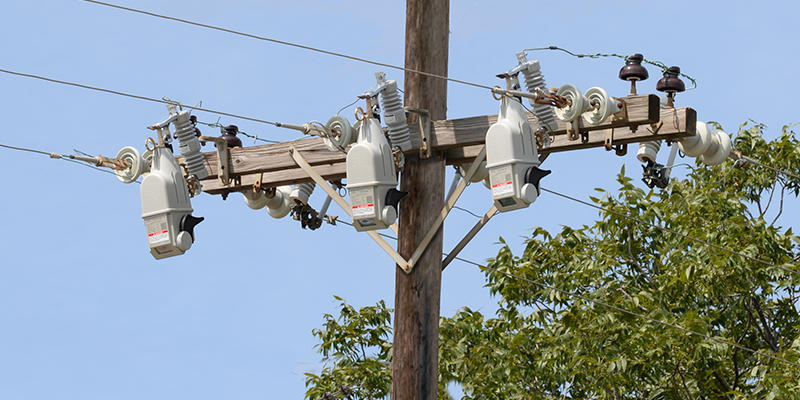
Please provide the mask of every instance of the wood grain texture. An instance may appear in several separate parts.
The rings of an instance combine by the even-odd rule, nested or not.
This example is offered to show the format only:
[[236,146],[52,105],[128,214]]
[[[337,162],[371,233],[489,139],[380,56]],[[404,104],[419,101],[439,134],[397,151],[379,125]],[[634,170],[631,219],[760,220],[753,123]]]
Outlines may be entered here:
[[[391,400],[437,400],[440,298],[441,294],[441,262],[443,230],[440,226],[409,275],[396,267],[395,310]],[[398,239],[398,251],[406,260],[411,257],[444,206],[445,163],[441,152],[423,160],[415,151],[406,155],[406,166],[401,176],[400,189],[409,193],[400,204]],[[449,0],[407,0],[405,68],[447,76],[449,28]],[[432,120],[446,120],[447,81],[406,71],[405,77],[404,100],[406,106],[429,110]],[[412,123],[415,149],[419,147],[418,124]],[[415,122],[416,114],[409,121]]]

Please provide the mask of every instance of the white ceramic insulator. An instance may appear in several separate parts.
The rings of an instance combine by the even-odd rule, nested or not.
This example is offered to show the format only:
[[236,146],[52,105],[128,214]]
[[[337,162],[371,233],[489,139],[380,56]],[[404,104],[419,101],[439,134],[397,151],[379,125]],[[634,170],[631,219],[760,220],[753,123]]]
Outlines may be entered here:
[[195,134],[194,126],[190,121],[188,111],[181,111],[174,123],[175,132],[174,133],[178,140],[180,152],[185,161],[187,169],[190,175],[193,175],[202,180],[208,177],[208,172],[205,167],[205,160],[201,152],[201,145],[199,140]]
[[[527,91],[532,94],[536,93],[537,88],[547,93],[545,80],[541,72],[540,66],[537,60],[527,62],[528,67],[522,70]],[[533,99],[529,99],[529,102],[532,107],[537,118],[543,126],[542,127],[550,131],[554,131],[558,128],[555,121],[555,115],[552,106],[544,104],[537,104]]]
[[715,166],[720,164],[726,160],[731,153],[732,145],[730,137],[726,132],[715,128],[710,135],[710,144],[707,150],[700,158],[706,164],[710,166]]
[[314,183],[303,183],[305,184],[295,185],[295,186],[290,195],[290,199],[293,201],[299,202],[304,205],[308,205],[308,200],[310,196],[313,192],[315,188],[316,184]]
[[589,100],[590,104],[595,102],[596,106],[583,114],[585,120],[592,125],[597,125],[607,120],[612,115],[621,111],[622,109],[622,103],[617,99],[608,95],[608,93],[603,89],[599,87],[592,87],[583,95]]
[[150,172],[153,159],[153,150],[147,150],[142,154],[142,158],[145,162],[143,175]]
[[705,122],[697,121],[696,126],[696,131],[695,135],[682,138],[682,139],[679,143],[680,150],[687,156],[692,157],[697,157],[704,154],[708,149],[711,143],[711,132]]
[[403,151],[409,151],[412,147],[410,136],[410,130],[406,122],[405,111],[398,90],[396,80],[389,80],[384,89],[380,92],[380,96],[383,118],[388,128],[388,132],[391,148],[399,147]]
[[266,205],[268,214],[272,217],[278,219],[283,218],[291,212],[291,208],[292,202],[290,198],[290,195],[293,190],[291,186],[281,186],[276,188],[276,192],[274,197],[270,199]]
[[243,192],[245,202],[248,207],[252,209],[257,210],[266,207],[270,200],[263,191],[256,193],[252,191],[248,190],[248,191]]
[[651,161],[655,163],[658,151],[660,150],[661,145],[661,141],[650,141],[646,142],[641,142],[639,149],[637,153],[637,159],[641,162]]
[[330,118],[326,124],[326,127],[332,137],[326,137],[322,139],[328,149],[332,151],[340,151],[356,141],[357,137],[354,133],[354,131],[348,120],[341,116],[337,115]]
[[567,122],[571,122],[577,119],[585,112],[590,110],[591,106],[588,100],[580,91],[576,86],[569,84],[565,84],[557,91],[557,95],[566,98],[570,104],[562,108],[556,108],[555,111],[556,116],[563,121]]
[[143,159],[138,150],[133,147],[128,146],[120,150],[116,157],[118,159],[127,163],[131,166],[124,170],[116,170],[114,171],[119,180],[124,183],[130,183],[137,180],[144,172],[149,171],[149,164]]

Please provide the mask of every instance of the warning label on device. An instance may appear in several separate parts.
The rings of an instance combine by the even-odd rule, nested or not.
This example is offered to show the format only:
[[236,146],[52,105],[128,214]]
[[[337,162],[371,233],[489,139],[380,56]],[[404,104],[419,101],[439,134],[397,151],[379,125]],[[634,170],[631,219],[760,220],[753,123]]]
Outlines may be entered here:
[[169,234],[168,230],[163,230],[165,231],[150,233],[148,235],[148,240],[150,244],[154,244],[169,240]]
[[160,243],[169,241],[169,233],[166,215],[160,215],[158,216],[145,219],[146,230],[148,235],[148,243],[151,245],[155,245]]
[[375,206],[371,188],[366,188],[362,189],[355,189],[350,191],[350,196],[352,211],[352,216],[354,219],[358,218],[371,217],[375,217]]
[[497,168],[490,171],[490,180],[493,197],[510,194],[513,194],[514,188],[512,178],[512,167],[508,165],[503,167]]

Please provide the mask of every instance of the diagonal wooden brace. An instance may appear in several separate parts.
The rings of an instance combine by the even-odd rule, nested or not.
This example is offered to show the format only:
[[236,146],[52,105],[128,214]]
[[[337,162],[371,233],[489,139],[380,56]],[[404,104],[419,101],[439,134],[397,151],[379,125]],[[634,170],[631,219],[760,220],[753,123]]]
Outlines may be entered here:
[[447,201],[444,207],[430,228],[409,260],[409,270],[411,270],[427,248],[436,233],[455,204],[458,199],[465,189],[469,181],[475,173],[479,166],[486,156],[486,147],[482,146],[480,152],[451,196]]
[[[326,193],[329,196],[352,218],[352,211],[350,206],[344,198],[340,195],[331,187],[327,183],[321,175],[317,173],[296,149],[292,146],[289,150],[290,155],[299,167],[303,169]],[[375,231],[367,231],[368,235],[407,273],[410,272],[409,263],[390,245]],[[353,219],[353,225],[359,222]]]

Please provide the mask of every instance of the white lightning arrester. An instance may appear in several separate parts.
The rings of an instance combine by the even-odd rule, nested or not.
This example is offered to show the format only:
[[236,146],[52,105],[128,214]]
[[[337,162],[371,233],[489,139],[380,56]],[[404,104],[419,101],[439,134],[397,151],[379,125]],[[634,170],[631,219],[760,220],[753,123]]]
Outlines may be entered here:
[[[486,135],[486,160],[493,202],[500,212],[526,208],[536,200],[540,191],[539,181],[551,172],[539,168],[540,163],[538,155],[535,134],[528,121],[520,98],[505,95],[501,99],[500,111],[497,122],[490,127]],[[506,79],[508,90],[519,90],[518,72],[527,67],[526,63],[521,65],[497,77]]]
[[[150,173],[144,177],[141,186],[142,217],[145,224],[149,249],[156,260],[184,254],[194,243],[194,227],[203,221],[202,217],[191,216],[193,209],[191,205],[189,187],[180,167],[168,145],[171,140],[171,135],[167,127],[170,123],[175,122],[177,136],[181,139],[185,135],[186,123],[190,124],[186,110],[178,113],[174,105],[169,105],[170,115],[167,119],[151,127],[159,133],[158,144],[154,145]],[[199,154],[199,145],[191,147]],[[190,154],[184,154],[184,158],[189,159]],[[182,152],[185,147],[182,142]],[[200,164],[204,173],[205,168]],[[196,173],[202,174],[195,168]],[[196,139],[192,133],[192,138]]]

